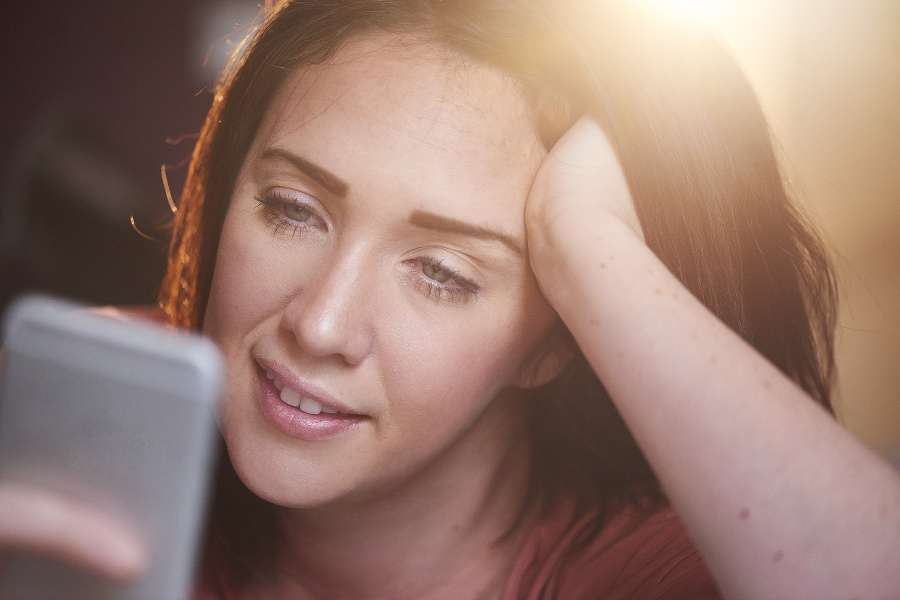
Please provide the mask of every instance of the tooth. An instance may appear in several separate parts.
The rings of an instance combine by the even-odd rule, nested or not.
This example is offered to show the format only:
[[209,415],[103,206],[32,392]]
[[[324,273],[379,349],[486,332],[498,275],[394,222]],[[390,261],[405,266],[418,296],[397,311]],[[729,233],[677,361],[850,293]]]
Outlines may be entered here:
[[337,410],[331,407],[326,406],[322,406],[322,413],[333,414],[337,414],[338,412]]
[[291,406],[296,407],[300,406],[301,402],[301,398],[300,394],[293,390],[285,387],[281,391],[280,396],[283,402]]
[[275,375],[267,371],[266,374],[267,378],[271,380],[273,380],[275,379]]
[[274,386],[280,391],[284,389],[284,385],[282,381],[276,377],[275,377],[273,381]]
[[318,402],[309,398],[301,397],[299,406],[300,410],[306,413],[314,415],[320,414],[323,410],[323,406]]

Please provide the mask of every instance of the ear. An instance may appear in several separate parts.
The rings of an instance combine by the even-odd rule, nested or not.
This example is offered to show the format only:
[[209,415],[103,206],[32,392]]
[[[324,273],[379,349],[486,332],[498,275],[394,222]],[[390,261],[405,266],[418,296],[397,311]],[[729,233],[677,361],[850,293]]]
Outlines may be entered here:
[[576,342],[560,319],[556,321],[531,357],[524,361],[518,378],[514,381],[514,385],[522,389],[530,389],[539,387],[551,382],[569,365],[578,352]]

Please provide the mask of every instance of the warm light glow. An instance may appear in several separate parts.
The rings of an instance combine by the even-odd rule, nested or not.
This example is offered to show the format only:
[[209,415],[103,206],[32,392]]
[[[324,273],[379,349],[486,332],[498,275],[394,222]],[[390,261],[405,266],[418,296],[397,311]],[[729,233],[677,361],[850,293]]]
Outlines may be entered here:
[[696,20],[717,38],[734,56],[750,80],[759,97],[776,133],[781,134],[794,117],[793,97],[796,26],[796,0],[646,0],[647,4],[666,18]]
[[735,0],[650,0],[664,10],[674,11],[699,20],[714,28],[718,29],[724,21],[729,20],[729,12],[733,12]]

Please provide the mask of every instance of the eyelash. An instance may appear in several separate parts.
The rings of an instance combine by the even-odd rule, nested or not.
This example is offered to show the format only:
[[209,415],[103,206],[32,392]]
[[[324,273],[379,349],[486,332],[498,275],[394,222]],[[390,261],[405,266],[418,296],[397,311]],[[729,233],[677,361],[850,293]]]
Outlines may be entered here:
[[[424,257],[409,261],[417,267],[414,274],[416,289],[427,298],[436,302],[465,303],[477,296],[481,290],[480,286],[438,259]],[[289,230],[292,237],[305,227],[284,215],[284,210],[294,208],[308,211],[311,219],[318,217],[310,207],[291,199],[280,197],[276,193],[263,197],[253,197],[267,217],[267,224],[273,227],[276,234],[286,234]],[[424,271],[428,268],[446,273],[448,276],[446,282],[441,282],[428,276]]]
[[[472,299],[476,299],[481,289],[479,285],[467,278],[438,259],[426,258],[421,258],[411,262],[418,263],[418,268],[415,273],[416,279],[415,288],[427,298],[436,302],[465,303]],[[442,271],[448,274],[447,282],[440,282],[426,275],[425,271],[426,267]],[[452,285],[447,284],[452,281]]]

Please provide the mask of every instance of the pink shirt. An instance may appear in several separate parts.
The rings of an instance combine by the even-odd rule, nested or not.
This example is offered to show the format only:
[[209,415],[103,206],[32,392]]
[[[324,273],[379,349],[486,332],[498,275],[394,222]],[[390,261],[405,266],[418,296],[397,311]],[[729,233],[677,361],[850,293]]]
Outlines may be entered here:
[[[580,531],[589,526],[590,514],[571,524],[571,509],[560,510],[536,526],[514,567],[503,598],[510,600],[714,600],[720,597],[704,564],[673,509],[665,508],[650,513],[629,506],[611,518],[590,544],[576,552],[571,552]],[[229,588],[227,573],[207,573],[202,586],[194,595],[194,600],[253,600],[252,593]]]
[[504,596],[504,600],[607,600],[619,599],[652,600],[712,600],[720,597],[702,560],[673,509],[668,507],[652,512],[643,512],[629,505],[609,520],[589,545],[575,553],[570,553],[580,531],[589,526],[590,515],[585,516],[570,526],[570,512],[560,511],[536,527],[515,566]]

